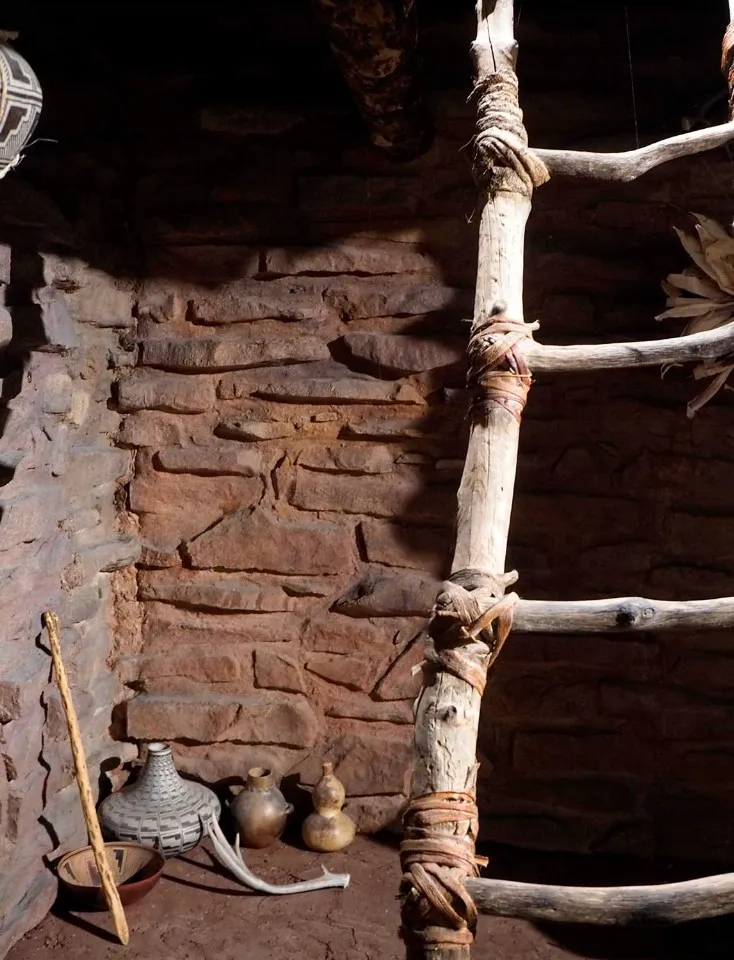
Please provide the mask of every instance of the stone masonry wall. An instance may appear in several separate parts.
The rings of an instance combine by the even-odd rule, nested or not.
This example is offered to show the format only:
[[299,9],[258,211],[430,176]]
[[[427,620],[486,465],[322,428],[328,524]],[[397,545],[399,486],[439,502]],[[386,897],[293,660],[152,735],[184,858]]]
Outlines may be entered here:
[[[0,567],[3,613],[0,660],[0,954],[46,911],[56,889],[45,862],[84,839],[66,737],[38,618],[50,606],[62,615],[66,656],[94,776],[100,778],[152,738],[172,740],[182,770],[225,787],[261,761],[309,784],[326,756],[334,758],[362,830],[389,826],[403,803],[410,764],[411,710],[426,614],[451,551],[455,497],[465,446],[462,358],[475,273],[477,203],[464,149],[473,129],[468,56],[472,10],[424,0],[422,34],[428,92],[438,115],[438,139],[426,158],[392,166],[373,152],[306,4],[267,1],[179,11],[174,26],[165,9],[126,3],[110,31],[101,11],[78,20],[50,7],[41,19],[20,4],[13,23],[47,93],[38,143],[0,187],[2,398],[0,433]],[[487,688],[480,736],[482,837],[541,848],[732,859],[733,656],[730,633],[629,637],[512,636]],[[730,487],[734,461],[730,395],[722,394],[692,422],[684,418],[691,382],[654,371],[538,379],[525,416],[509,557],[524,596],[571,598],[640,594],[679,599],[732,594]],[[664,168],[629,186],[553,182],[538,192],[529,229],[526,262],[526,315],[541,320],[541,338],[559,342],[655,336],[661,277],[686,263],[671,230],[693,209],[731,221],[731,160],[722,151]],[[671,134],[720,87],[717,63],[723,21],[704,9],[684,31],[661,4],[629,12],[637,116],[632,115],[624,11],[613,4],[547,12],[526,2],[519,25],[521,92],[533,143],[623,149]]]
[[[137,303],[139,362],[119,385],[120,444],[137,452],[129,503],[143,542],[137,596],[116,667],[135,696],[126,706],[126,736],[132,740],[171,739],[182,769],[212,782],[238,782],[255,762],[312,783],[323,758],[333,758],[362,830],[390,826],[404,801],[410,762],[411,712],[425,620],[452,546],[455,498],[466,443],[462,359],[475,272],[477,199],[462,149],[471,136],[472,107],[447,91],[436,96],[439,134],[430,154],[405,166],[390,165],[348,133],[349,111],[302,108],[297,118],[282,104],[263,112],[209,102],[164,153],[149,154],[140,168],[139,224],[146,243],[148,276]],[[489,840],[556,849],[728,858],[731,854],[731,638],[726,634],[638,637],[512,637],[487,689],[480,736],[482,837]],[[684,416],[691,383],[652,371],[541,379],[534,387],[524,424],[509,560],[527,597],[592,598],[631,594],[681,598],[731,594],[727,541],[728,494],[734,463],[726,451],[731,406],[725,394],[692,423]],[[559,342],[656,336],[662,276],[685,263],[672,231],[692,208],[727,219],[730,161],[724,152],[668,166],[629,186],[555,182],[538,192],[529,231],[526,270],[527,317],[541,320],[541,337]],[[592,136],[622,130],[606,147],[633,146],[629,106],[600,88],[573,92],[573,114],[549,114],[539,65],[548,61],[547,37],[536,21],[524,38],[526,113],[536,143],[573,142],[573,130]],[[678,63],[668,47],[645,60],[646,92],[638,122],[660,124]]]
[[[63,624],[62,645],[92,776],[105,766],[114,767],[131,756],[131,747],[114,742],[109,733],[113,705],[125,692],[105,663],[111,647],[113,573],[138,558],[137,539],[120,527],[119,494],[130,473],[131,455],[111,443],[120,417],[108,408],[111,380],[128,355],[118,347],[118,328],[131,322],[130,310],[109,311],[126,300],[110,279],[72,260],[42,254],[21,239],[0,248],[0,289],[3,295],[2,394],[0,441],[0,580],[2,595],[2,639],[0,657],[0,954],[45,914],[56,896],[56,882],[46,863],[86,840],[64,716],[40,624],[43,610],[56,610]],[[35,198],[24,195],[25,219]]]

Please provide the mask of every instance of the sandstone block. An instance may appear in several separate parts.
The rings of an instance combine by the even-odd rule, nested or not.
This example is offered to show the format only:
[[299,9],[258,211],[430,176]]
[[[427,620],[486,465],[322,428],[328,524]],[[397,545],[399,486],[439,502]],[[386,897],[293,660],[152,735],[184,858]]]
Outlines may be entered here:
[[358,691],[368,691],[374,683],[375,668],[369,657],[352,654],[348,656],[324,653],[318,653],[309,657],[306,662],[306,667],[308,671],[331,683]]
[[178,544],[171,543],[164,545],[151,543],[144,541],[141,544],[141,551],[139,560],[139,564],[142,568],[151,569],[166,569],[182,566],[182,560],[178,548]]
[[305,693],[304,679],[299,665],[296,659],[284,652],[259,649],[255,651],[254,667],[256,683],[258,687],[296,693]]
[[100,327],[125,328],[135,325],[132,314],[133,300],[132,284],[125,281],[116,281],[102,271],[86,267],[77,273],[76,281],[79,287],[65,295],[72,312],[78,322],[92,324]]
[[37,492],[32,492],[30,488],[26,488],[26,494],[13,498],[3,498],[0,502],[0,551],[9,550],[19,544],[27,544],[50,535],[49,522],[53,523],[55,519],[55,510],[41,489],[37,487]]
[[189,443],[206,443],[211,441],[211,426],[205,417],[182,417],[178,415],[149,410],[142,410],[127,416],[122,420],[117,438],[120,443],[135,448],[146,448],[173,445],[183,446]]
[[414,668],[420,665],[425,658],[425,648],[426,636],[422,633],[405,649],[401,653],[390,666],[376,685],[372,695],[379,701],[399,701],[407,699],[412,700],[420,693],[422,681],[421,673],[413,673]]
[[307,621],[302,634],[302,642],[305,649],[317,652],[351,654],[390,648],[394,631],[392,624],[387,628],[367,620],[359,620],[330,613]]
[[360,420],[354,420],[344,426],[343,432],[345,436],[364,440],[393,441],[436,438],[444,437],[456,429],[454,425],[437,423],[431,424],[421,419],[413,419],[393,418],[377,419],[369,418]]
[[387,240],[351,239],[325,246],[307,247],[273,248],[265,252],[265,269],[267,273],[278,275],[318,274],[421,274],[438,277],[439,269],[436,263],[415,245]]
[[203,412],[210,409],[214,400],[214,385],[210,379],[203,377],[189,377],[185,375],[148,370],[136,370],[118,384],[118,405],[122,411],[155,410],[187,414]]
[[428,283],[418,283],[400,278],[381,277],[377,278],[351,278],[332,282],[324,289],[324,302],[338,312],[345,321],[392,316],[414,316],[451,311],[470,316],[473,308],[473,295],[470,291]]
[[184,277],[198,283],[222,283],[258,274],[260,270],[260,254],[258,249],[250,246],[208,244],[210,245],[186,245],[171,247],[160,247],[151,251],[149,269],[158,275]]
[[292,436],[296,431],[295,425],[289,422],[267,421],[226,420],[219,423],[216,429],[217,435],[227,438],[249,441],[260,441],[278,439]]
[[395,378],[464,362],[465,344],[458,340],[448,342],[406,335],[394,335],[365,331],[354,331],[343,335],[338,342],[351,360],[357,362],[357,368],[381,378]]
[[[244,506],[257,504],[262,495],[263,482],[260,478],[231,475],[227,476],[208,476],[159,472],[152,472],[134,479],[130,486],[130,509],[142,515],[149,514],[159,515],[161,519],[160,530],[166,533],[165,539],[169,542],[175,537],[185,539],[193,536],[210,526],[224,516]],[[150,532],[141,525],[141,535],[155,541]]]
[[250,650],[240,648],[230,651],[206,643],[187,645],[182,643],[173,651],[162,654],[145,655],[138,658],[130,665],[133,669],[132,675],[146,692],[160,692],[164,683],[168,691],[174,689],[170,681],[183,681],[182,691],[186,690],[186,682],[192,682],[198,685],[211,684],[228,684],[238,687],[240,692],[247,692],[243,687],[252,688],[252,670]]
[[358,797],[407,793],[408,779],[413,760],[413,745],[409,737],[402,739],[349,733],[341,736],[331,745],[323,759],[334,762],[336,776],[343,782],[348,797]]
[[210,785],[215,785],[220,781],[224,787],[243,782],[247,770],[257,766],[275,770],[285,776],[305,755],[308,748],[296,748],[274,745],[226,742],[226,743],[204,744],[172,743],[177,768],[180,772],[197,778]]
[[333,608],[336,612],[352,617],[428,617],[435,601],[441,583],[427,575],[412,573],[395,574],[391,573],[380,574],[372,571],[353,583],[343,595],[334,603]]
[[304,449],[299,453],[296,461],[298,465],[316,471],[339,473],[370,474],[382,474],[391,473],[394,469],[394,455],[387,446],[347,444],[343,446],[314,446]]
[[178,447],[174,446],[164,448],[158,451],[155,457],[155,465],[166,472],[213,476],[222,475],[238,475],[248,477],[261,476],[263,469],[262,455],[255,450],[239,448],[202,447],[198,446]]
[[290,613],[262,613],[258,612],[238,613],[213,613],[174,607],[167,603],[143,603],[142,641],[145,653],[176,650],[180,644],[191,646],[199,645],[220,644],[225,648],[231,644],[244,645],[255,645],[274,642],[281,643],[294,642],[299,638],[300,618]]
[[140,555],[140,543],[138,537],[134,535],[121,535],[105,541],[90,544],[79,552],[75,560],[75,564],[79,569],[79,573],[85,581],[101,572],[109,573],[122,569],[135,563]]
[[201,294],[191,299],[189,308],[192,319],[200,323],[216,326],[262,319],[275,319],[289,321],[320,320],[336,315],[323,301],[324,280],[295,280],[285,279],[268,281],[246,280],[232,283],[211,294]]
[[271,515],[261,510],[248,508],[233,513],[189,543],[186,548],[191,564],[197,568],[215,568],[231,570],[256,570],[295,574],[342,573],[350,568],[353,562],[352,531],[348,526],[336,523],[288,521]]
[[350,800],[346,811],[355,823],[358,833],[369,835],[385,832],[402,836],[402,816],[407,806],[407,798],[401,794],[393,796],[360,797]]
[[114,483],[128,479],[132,463],[131,452],[107,446],[98,445],[76,444],[65,474],[65,482],[70,487],[79,486],[82,490],[108,483]]
[[189,697],[139,696],[127,704],[127,723],[128,735],[136,739],[184,740],[205,743],[231,741],[301,747],[312,747],[318,732],[318,723],[312,709],[304,699],[259,694],[240,698],[224,697]]
[[450,563],[450,554],[453,544],[453,536],[436,530],[416,528],[394,523],[375,521],[362,521],[359,527],[365,549],[366,559],[370,562],[393,566],[414,568],[438,576],[445,575]]
[[297,403],[360,404],[392,404],[399,403],[413,405],[425,403],[423,398],[411,384],[398,382],[384,382],[359,376],[334,378],[302,376],[298,377],[290,375],[279,377],[275,373],[272,380],[246,380],[241,376],[230,374],[222,378],[217,389],[217,396],[221,399],[228,400],[251,396],[275,401]]
[[297,602],[287,595],[282,588],[240,579],[209,574],[193,574],[189,571],[141,571],[139,578],[139,598],[143,600],[155,600],[189,607],[216,610],[266,612],[277,612],[293,610]]
[[72,380],[64,371],[45,377],[42,387],[43,396],[42,409],[45,413],[63,415],[69,411],[71,405],[72,387]]
[[357,477],[345,475],[320,473],[298,469],[290,498],[292,504],[301,509],[311,511],[335,511],[386,518],[400,517],[406,521],[450,526],[453,522],[456,499],[455,491],[447,487],[427,487],[418,475],[397,471],[389,475],[368,475]]
[[287,339],[274,338],[270,340],[197,338],[179,339],[150,339],[143,342],[141,349],[141,362],[146,365],[181,372],[209,372],[244,369],[264,366],[327,360],[331,357],[324,339],[307,336],[294,336]]
[[347,701],[341,698],[326,708],[326,716],[334,718],[340,718],[355,719],[368,722],[386,722],[400,724],[413,724],[413,710],[410,702],[402,700],[379,702],[369,700]]

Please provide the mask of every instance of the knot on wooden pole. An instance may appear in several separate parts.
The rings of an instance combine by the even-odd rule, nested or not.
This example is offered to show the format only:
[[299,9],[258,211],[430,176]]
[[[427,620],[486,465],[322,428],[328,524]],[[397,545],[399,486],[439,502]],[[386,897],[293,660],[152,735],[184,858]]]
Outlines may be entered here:
[[[435,662],[470,685],[482,696],[485,687],[487,671],[497,658],[512,628],[514,607],[519,598],[515,592],[504,595],[506,587],[516,582],[518,576],[516,570],[498,575],[476,569],[458,570],[444,583],[435,603],[430,628],[434,649],[428,655],[429,662]],[[478,663],[475,657],[470,657],[462,648],[477,641],[484,642],[490,650],[485,663]]]
[[[403,914],[402,938],[422,945],[471,946],[478,912],[465,885],[465,879],[478,876],[478,866],[487,861],[474,855],[478,827],[478,813],[473,791],[432,793],[413,799],[404,816],[404,839],[401,847]],[[512,627],[513,609],[518,597],[513,592],[504,596],[505,588],[518,580],[516,571],[495,574],[477,569],[464,569],[455,572],[442,586],[434,607],[430,628],[432,647],[427,654],[427,662],[467,683],[481,696],[486,684],[487,669],[497,657]]]
[[489,317],[479,318],[473,325],[467,350],[468,362],[467,384],[472,396],[472,408],[486,411],[493,405],[501,406],[520,422],[532,380],[531,372],[523,355],[521,344],[523,340],[530,338],[539,325],[510,319],[505,314],[506,304],[502,301],[496,301]]
[[[443,792],[413,799],[403,817],[404,839],[401,845],[401,862],[403,873],[401,895],[408,904],[411,921],[410,928],[403,925],[401,935],[406,942],[414,941],[423,945],[472,945],[477,921],[477,910],[463,883],[466,878],[478,876],[478,865],[483,862],[475,857],[474,850],[478,829],[478,812],[473,794],[461,792]],[[442,832],[449,827],[452,833]]]
[[477,78],[473,92],[477,97],[477,131],[474,138],[474,175],[477,183],[493,188],[498,188],[494,178],[496,166],[513,171],[519,183],[513,183],[511,188],[530,197],[534,188],[548,181],[550,175],[543,161],[528,148],[528,141],[518,100],[518,82],[515,74],[508,72],[496,72]]

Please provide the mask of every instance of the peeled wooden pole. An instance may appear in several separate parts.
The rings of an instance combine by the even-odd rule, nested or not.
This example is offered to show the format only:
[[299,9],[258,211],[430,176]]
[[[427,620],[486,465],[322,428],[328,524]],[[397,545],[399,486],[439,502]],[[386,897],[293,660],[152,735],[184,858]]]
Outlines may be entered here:
[[[477,769],[476,744],[483,682],[492,652],[486,632],[456,636],[458,643],[443,643],[440,617],[432,618],[433,656],[429,648],[422,690],[415,707],[415,758],[411,802],[405,817],[405,838],[402,845],[402,934],[409,960],[468,960],[477,915],[464,890],[464,880],[476,872],[474,851],[477,823],[474,799]],[[475,152],[491,158],[492,167],[479,173],[482,197],[473,339],[487,329],[490,341],[502,351],[503,337],[524,337],[521,327],[525,225],[530,211],[533,186],[548,177],[542,164],[533,164],[517,103],[512,0],[480,1],[477,5],[477,37],[472,47],[481,106]],[[521,402],[505,404],[487,399],[473,406],[467,457],[458,497],[458,529],[452,573],[473,569],[494,578],[494,590],[487,590],[486,576],[482,592],[491,607],[502,596],[505,556],[516,468]],[[513,377],[511,360],[487,361],[492,375]],[[453,666],[460,663],[459,676]]]
[[585,887],[536,884],[494,879],[474,879],[467,881],[467,886],[481,913],[497,916],[508,916],[534,921],[604,925],[639,925],[674,924],[721,916],[734,911],[734,872],[670,884],[608,887]]
[[68,726],[77,782],[85,821],[104,895],[111,913],[118,938],[124,946],[129,943],[129,930],[121,901],[107,855],[92,794],[82,739],[62,657],[59,633],[59,621],[55,613],[47,612],[43,614],[43,623],[48,633],[50,648],[62,703]]

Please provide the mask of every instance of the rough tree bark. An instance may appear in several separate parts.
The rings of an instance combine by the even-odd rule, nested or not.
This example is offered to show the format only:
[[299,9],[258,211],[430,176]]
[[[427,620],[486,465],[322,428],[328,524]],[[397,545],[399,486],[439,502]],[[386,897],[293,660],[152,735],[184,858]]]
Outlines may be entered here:
[[433,136],[432,119],[423,99],[420,81],[417,48],[417,16],[415,0],[314,0],[314,4],[326,29],[331,48],[369,130],[372,142],[395,159],[408,160],[425,152],[430,146]]
[[478,99],[478,127],[475,142],[475,171],[483,194],[474,318],[469,349],[470,364],[469,385],[474,393],[468,453],[458,496],[458,529],[451,581],[444,584],[432,618],[422,693],[416,702],[415,757],[411,804],[405,816],[405,838],[402,845],[402,933],[409,959],[468,960],[477,914],[465,890],[465,879],[476,874],[476,742],[481,699],[487,668],[507,634],[512,598],[500,599],[512,577],[503,573],[515,477],[520,420],[530,379],[520,351],[532,328],[523,325],[523,271],[525,226],[530,211],[533,186],[547,179],[546,168],[529,153],[517,97],[512,0],[477,3],[477,37],[472,47]]

